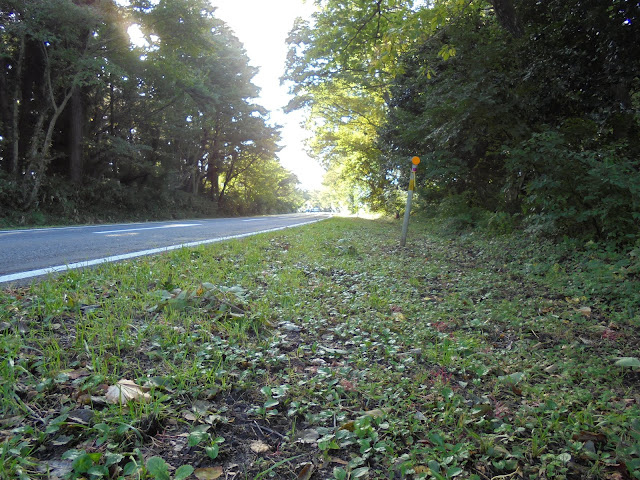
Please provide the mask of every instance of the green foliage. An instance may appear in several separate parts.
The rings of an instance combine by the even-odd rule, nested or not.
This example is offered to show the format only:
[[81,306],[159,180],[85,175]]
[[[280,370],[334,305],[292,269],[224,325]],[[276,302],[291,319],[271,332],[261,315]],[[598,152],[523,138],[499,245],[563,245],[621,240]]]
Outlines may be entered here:
[[[476,207],[507,216],[523,214],[531,230],[553,235],[580,235],[630,245],[638,238],[638,162],[640,130],[638,62],[624,60],[640,57],[637,5],[628,2],[566,1],[435,2],[427,5],[411,2],[324,2],[312,24],[298,24],[290,38],[291,51],[286,78],[293,83],[292,90],[300,95],[291,107],[306,106],[316,133],[312,151],[344,179],[372,209],[393,211],[393,191],[406,189],[408,178],[407,158],[417,154],[422,160],[417,175],[420,193],[427,205],[464,195],[468,213],[452,212],[454,228],[481,223],[467,215]],[[509,231],[512,227],[504,223],[498,230]]]
[[[110,0],[95,2],[75,2],[68,0],[8,2],[0,13],[2,21],[0,56],[0,172],[0,204],[5,216],[20,217],[20,209],[76,221],[89,221],[96,211],[98,218],[107,219],[134,211],[157,215],[154,210],[173,209],[173,204],[196,203],[187,214],[278,212],[295,210],[300,203],[296,178],[277,163],[279,131],[269,123],[267,111],[254,102],[259,90],[251,81],[257,72],[250,64],[242,45],[226,24],[214,16],[214,8],[205,0],[165,0],[147,6],[135,2],[123,7]],[[138,24],[145,35],[146,45],[133,47],[123,25]],[[261,189],[259,202],[249,197],[247,189]],[[195,200],[183,202],[184,194],[190,194]],[[265,187],[274,183],[283,187],[275,190]],[[208,200],[208,207],[202,208],[202,200]]]
[[147,471],[151,478],[155,480],[183,480],[189,477],[194,472],[194,468],[188,465],[184,465],[178,468],[173,476],[170,475],[167,463],[160,457],[155,456],[148,459],[146,465]]
[[535,134],[518,149],[510,150],[507,167],[513,182],[520,182],[525,188],[523,206],[532,230],[553,234],[583,234],[590,231],[598,238],[619,243],[628,243],[637,237],[637,224],[640,220],[640,161],[632,156],[627,145],[614,145],[597,150],[584,149],[576,150],[567,140],[568,134],[563,135],[559,132],[551,130],[540,134]]
[[[335,218],[324,222],[236,241],[219,243],[68,273],[25,287],[0,291],[0,404],[3,426],[0,445],[0,475],[20,479],[45,477],[170,479],[231,476],[238,458],[251,458],[242,471],[247,478],[428,478],[525,477],[609,479],[622,472],[631,479],[640,476],[640,406],[632,394],[640,382],[637,332],[640,325],[640,247],[624,253],[606,244],[569,239],[557,244],[522,233],[487,235],[480,229],[451,232],[438,217],[412,223],[407,249],[399,249],[400,224],[394,221]],[[149,395],[130,396],[126,406],[104,403],[105,387],[122,380],[139,394],[148,388]],[[243,306],[244,315],[217,315],[221,299]],[[448,199],[448,214],[462,215],[468,204],[464,197]],[[170,292],[166,305],[149,311],[163,291]]]
[[473,206],[468,194],[447,196],[429,210],[431,214],[442,220],[445,230],[451,232],[459,232],[480,227],[486,227],[489,221],[489,212],[479,207]]
[[[376,142],[377,130],[383,125],[389,104],[388,88],[395,75],[401,74],[405,67],[399,60],[404,53],[424,41],[442,25],[449,16],[456,16],[467,7],[458,1],[437,2],[428,8],[413,1],[400,2],[388,0],[373,2],[355,0],[346,2],[331,0],[323,3],[311,22],[297,22],[288,39],[290,49],[284,81],[288,82],[295,96],[288,108],[306,108],[309,114],[308,128],[315,130],[315,137],[310,146],[313,154],[326,166],[337,172],[348,189],[359,191],[358,196],[373,210],[394,211],[395,205],[387,191],[398,187],[397,178],[401,173],[385,168],[380,147]],[[454,55],[453,46],[442,50],[444,55]],[[342,202],[349,203],[345,194]]]

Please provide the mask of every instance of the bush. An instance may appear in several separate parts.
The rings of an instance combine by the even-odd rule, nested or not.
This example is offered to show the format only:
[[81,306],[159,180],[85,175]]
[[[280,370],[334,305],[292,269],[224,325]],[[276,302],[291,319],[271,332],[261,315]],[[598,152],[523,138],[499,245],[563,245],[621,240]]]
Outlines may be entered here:
[[488,216],[486,229],[488,233],[495,235],[507,235],[513,233],[518,223],[519,217],[518,215],[512,215],[506,212],[496,212]]
[[451,232],[457,232],[487,225],[489,212],[479,207],[473,206],[470,200],[471,193],[468,192],[460,195],[454,195],[444,198],[435,209],[436,215],[444,220],[444,229]]
[[553,235],[583,236],[625,244],[633,243],[640,235],[640,159],[634,157],[624,144],[611,145],[595,150],[581,150],[571,146],[559,132],[550,130],[533,136],[519,148],[510,152],[510,159],[507,165],[513,183],[519,180],[524,189],[523,208],[531,232]]

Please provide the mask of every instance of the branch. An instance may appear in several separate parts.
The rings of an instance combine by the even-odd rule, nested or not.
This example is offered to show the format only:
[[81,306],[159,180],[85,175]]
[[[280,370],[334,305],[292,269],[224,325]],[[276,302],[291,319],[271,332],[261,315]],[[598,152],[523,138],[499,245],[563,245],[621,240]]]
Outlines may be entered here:
[[381,0],[377,0],[377,10],[373,12],[373,14],[367,19],[364,22],[357,30],[355,33],[347,43],[343,51],[347,51],[351,44],[359,35],[369,23],[375,16],[380,14],[381,8]]
[[54,110],[58,109],[53,92],[53,89],[51,77],[51,66],[50,61],[45,42],[43,40],[42,45],[45,61],[45,67],[46,79],[49,91],[50,99],[53,106]]

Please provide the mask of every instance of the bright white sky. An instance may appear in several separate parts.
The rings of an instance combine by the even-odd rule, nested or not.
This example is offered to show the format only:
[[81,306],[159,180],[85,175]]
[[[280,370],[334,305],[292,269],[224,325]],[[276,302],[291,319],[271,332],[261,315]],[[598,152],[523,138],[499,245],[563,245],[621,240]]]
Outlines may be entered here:
[[260,72],[254,79],[254,83],[261,88],[261,96],[257,102],[272,112],[271,117],[273,122],[283,126],[280,159],[282,165],[296,174],[305,190],[320,189],[324,172],[317,162],[306,155],[304,148],[304,141],[310,134],[300,126],[302,115],[298,112],[285,115],[282,108],[290,101],[286,88],[280,86],[279,80],[284,71],[287,49],[285,42],[296,17],[309,18],[314,9],[312,0],[215,0],[211,0],[212,5],[217,7],[216,16],[227,23],[244,45],[252,65],[259,68]]

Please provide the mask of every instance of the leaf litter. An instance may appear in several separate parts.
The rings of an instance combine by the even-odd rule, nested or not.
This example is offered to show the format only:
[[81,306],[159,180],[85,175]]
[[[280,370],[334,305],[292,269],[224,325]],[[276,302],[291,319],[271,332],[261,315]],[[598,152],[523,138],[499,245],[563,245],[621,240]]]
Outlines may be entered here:
[[640,478],[640,375],[638,371],[638,280],[629,266],[588,250],[569,255],[551,244],[534,245],[525,238],[490,238],[477,233],[445,236],[426,224],[410,250],[396,247],[396,224],[383,221],[335,219],[325,224],[251,240],[184,251],[81,273],[74,272],[27,289],[3,291],[0,315],[4,353],[2,364],[2,473],[10,478],[46,478],[49,474],[91,478],[139,478],[145,470],[155,478],[235,478],[272,476],[276,478]]

